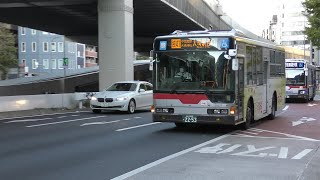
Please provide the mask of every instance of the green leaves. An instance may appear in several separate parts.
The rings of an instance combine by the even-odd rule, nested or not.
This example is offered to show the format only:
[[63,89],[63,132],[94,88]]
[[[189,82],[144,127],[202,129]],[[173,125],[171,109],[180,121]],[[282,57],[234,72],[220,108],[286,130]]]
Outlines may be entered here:
[[3,27],[0,27],[0,63],[1,79],[5,79],[6,76],[9,70],[9,68],[14,67],[17,65],[17,49],[15,46],[15,36],[7,29]]
[[303,3],[302,3],[305,8],[305,9],[310,26],[306,28],[305,33],[308,37],[308,39],[312,41],[313,46],[317,46],[319,50],[320,46],[320,0],[307,0]]

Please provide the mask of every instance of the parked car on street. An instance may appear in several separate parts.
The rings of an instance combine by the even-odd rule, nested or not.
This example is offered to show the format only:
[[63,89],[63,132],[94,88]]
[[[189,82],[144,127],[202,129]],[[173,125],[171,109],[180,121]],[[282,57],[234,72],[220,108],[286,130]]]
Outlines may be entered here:
[[148,82],[144,81],[125,81],[121,82],[117,82],[112,85],[101,92],[99,92],[92,97],[90,101],[90,107],[94,113],[99,113],[103,110],[111,110],[126,111],[129,113],[133,113],[137,110],[150,109],[153,102],[153,91],[152,84]]

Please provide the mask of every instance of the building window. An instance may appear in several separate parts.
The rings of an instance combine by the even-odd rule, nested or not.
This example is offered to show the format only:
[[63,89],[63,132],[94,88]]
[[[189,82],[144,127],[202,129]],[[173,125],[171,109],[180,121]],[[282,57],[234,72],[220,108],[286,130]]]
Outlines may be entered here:
[[59,69],[63,69],[63,59],[59,59],[58,62],[58,67]]
[[26,52],[26,43],[25,42],[21,42],[21,52]]
[[26,59],[22,59],[22,64],[24,68],[26,65]]
[[64,45],[63,42],[58,42],[58,52],[63,52]]
[[36,30],[32,29],[31,31],[32,35],[36,35]]
[[47,59],[43,59],[43,69],[49,69],[49,60]]
[[57,49],[56,45],[56,42],[51,42],[51,52],[56,52],[56,47]]
[[36,42],[32,42],[32,52],[36,52]]
[[21,35],[26,35],[26,28],[25,27],[21,27]]
[[32,59],[32,69],[37,69],[39,64],[38,63],[36,59]]
[[51,65],[50,63],[51,69],[56,69],[57,67],[56,63],[56,59],[51,59]]
[[48,52],[48,42],[43,42],[43,52]]
[[72,53],[76,53],[76,43],[70,42],[68,44],[68,52]]

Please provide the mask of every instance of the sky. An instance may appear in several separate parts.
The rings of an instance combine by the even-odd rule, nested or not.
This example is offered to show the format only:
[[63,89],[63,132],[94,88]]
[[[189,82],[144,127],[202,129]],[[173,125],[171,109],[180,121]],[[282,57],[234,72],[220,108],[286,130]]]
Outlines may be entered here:
[[277,4],[277,0],[219,0],[220,3],[224,12],[239,24],[246,29],[259,36],[261,36],[262,32],[262,30],[268,27],[268,25],[272,18],[272,15],[276,14]]

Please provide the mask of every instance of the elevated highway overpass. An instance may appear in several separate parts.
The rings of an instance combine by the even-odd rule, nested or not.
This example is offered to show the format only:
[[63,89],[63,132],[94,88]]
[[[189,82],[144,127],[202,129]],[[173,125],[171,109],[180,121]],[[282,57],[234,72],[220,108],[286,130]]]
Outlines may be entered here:
[[0,22],[23,26],[64,35],[73,40],[99,46],[99,52],[100,73],[99,78],[100,89],[116,81],[133,79],[133,68],[132,59],[134,51],[143,52],[149,52],[152,48],[153,38],[159,35],[168,34],[176,30],[192,30],[211,29],[215,30],[222,29],[231,29],[231,27],[221,19],[221,10],[217,4],[210,5],[204,0],[9,0],[0,0]]
[[[102,6],[98,6],[100,0],[9,0],[0,0],[0,22],[3,22],[36,29],[64,35],[75,41],[94,45],[98,45],[98,18],[99,10]],[[129,0],[133,2],[132,10],[133,14],[134,50],[140,52],[149,52],[152,48],[152,42],[155,36],[167,34],[177,30],[184,30],[219,29],[230,29],[229,25],[220,19],[217,13],[218,9],[212,9],[205,1],[201,0]],[[114,0],[119,2],[128,0]],[[101,0],[110,2],[113,0]],[[119,6],[116,10],[122,10]],[[112,4],[107,8],[112,8]],[[131,11],[129,6],[127,10]],[[113,22],[115,25],[117,22]]]

